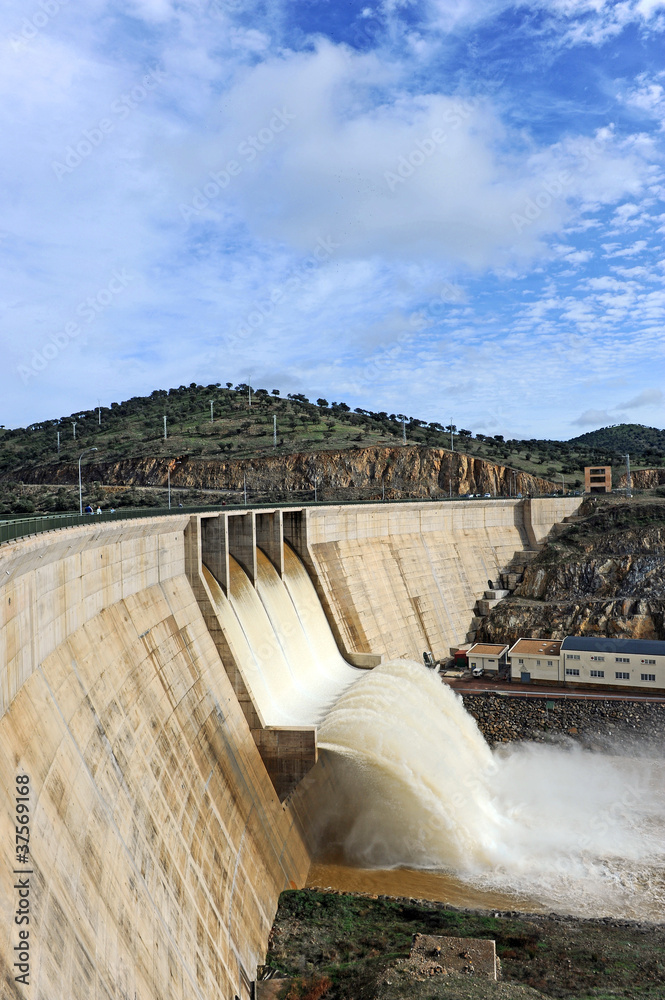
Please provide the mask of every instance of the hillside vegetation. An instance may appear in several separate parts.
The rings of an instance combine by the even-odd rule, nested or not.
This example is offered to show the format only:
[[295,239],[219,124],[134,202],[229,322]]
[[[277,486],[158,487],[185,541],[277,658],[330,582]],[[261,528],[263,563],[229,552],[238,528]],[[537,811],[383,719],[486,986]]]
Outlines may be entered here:
[[[634,425],[611,426],[567,441],[544,440],[510,440],[407,415],[349,407],[346,403],[321,399],[310,401],[301,393],[283,397],[278,389],[251,389],[245,384],[213,384],[202,386],[194,383],[128,400],[15,429],[0,428],[0,512],[71,509],[73,500],[65,486],[64,469],[72,470],[84,449],[97,448],[84,462],[99,467],[97,501],[102,499],[103,470],[115,464],[143,460],[231,461],[302,454],[400,446],[405,438],[410,446],[453,450],[559,484],[562,475],[569,490],[582,486],[584,464],[613,464],[618,485],[626,450],[631,452],[633,468],[665,465],[665,431]],[[134,504],[165,502],[135,491],[132,497]],[[187,502],[202,502],[204,496],[193,493],[182,498]],[[22,495],[16,484],[42,483],[38,490],[26,486]],[[115,495],[106,499],[119,504],[131,498]],[[124,485],[137,485],[130,477]],[[58,485],[58,492],[45,487]]]

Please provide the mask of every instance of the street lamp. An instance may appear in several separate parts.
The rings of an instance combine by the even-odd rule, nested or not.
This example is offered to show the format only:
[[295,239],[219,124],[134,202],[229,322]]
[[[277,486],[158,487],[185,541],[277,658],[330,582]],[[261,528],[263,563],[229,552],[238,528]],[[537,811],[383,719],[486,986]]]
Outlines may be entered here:
[[81,465],[81,461],[85,454],[98,450],[97,447],[92,447],[83,451],[80,456],[78,462],[78,476],[79,488],[80,510],[80,515],[83,515],[82,494]]

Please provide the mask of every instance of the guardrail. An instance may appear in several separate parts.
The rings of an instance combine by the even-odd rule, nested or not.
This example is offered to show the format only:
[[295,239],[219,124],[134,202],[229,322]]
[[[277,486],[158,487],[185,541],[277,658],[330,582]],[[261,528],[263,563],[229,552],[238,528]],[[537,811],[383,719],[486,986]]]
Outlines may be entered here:
[[[393,504],[469,501],[467,496],[447,497],[414,497],[383,499],[317,500],[309,499],[303,500],[249,503],[227,501],[223,503],[182,507],[170,507],[121,508],[114,511],[104,511],[100,514],[82,514],[70,513],[35,516],[29,515],[0,520],[0,544],[25,536],[72,526],[83,525],[120,520],[199,513],[222,512],[229,509],[254,510],[281,508],[291,508],[357,505],[366,503]],[[517,497],[495,496],[491,497],[474,497],[473,500],[482,499],[520,501]]]

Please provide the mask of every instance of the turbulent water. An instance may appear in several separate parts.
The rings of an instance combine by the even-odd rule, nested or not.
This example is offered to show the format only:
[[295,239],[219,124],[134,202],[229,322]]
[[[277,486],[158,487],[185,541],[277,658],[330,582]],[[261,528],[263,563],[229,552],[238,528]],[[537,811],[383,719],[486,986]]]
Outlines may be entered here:
[[538,901],[544,907],[566,912],[665,919],[665,767],[662,760],[611,755],[537,744],[517,744],[492,752],[459,697],[422,665],[402,659],[365,672],[353,668],[341,657],[314,588],[299,558],[285,545],[285,573],[283,581],[265,555],[259,551],[257,588],[253,587],[240,566],[232,559],[229,600],[208,571],[206,577],[230,648],[265,725],[319,725],[318,742],[323,758],[298,789],[309,798],[307,813],[317,817],[320,842],[349,864],[365,869],[408,868],[448,873],[478,892]]
[[517,744],[493,753],[457,696],[421,665],[400,660],[375,669],[342,695],[319,728],[319,745],[328,750],[336,788],[334,808],[322,803],[322,824],[328,844],[337,844],[347,860],[363,868],[407,867],[452,872],[475,888],[536,899],[549,908],[567,912],[631,916],[646,919],[665,919],[665,770],[662,761],[622,757],[534,744]]

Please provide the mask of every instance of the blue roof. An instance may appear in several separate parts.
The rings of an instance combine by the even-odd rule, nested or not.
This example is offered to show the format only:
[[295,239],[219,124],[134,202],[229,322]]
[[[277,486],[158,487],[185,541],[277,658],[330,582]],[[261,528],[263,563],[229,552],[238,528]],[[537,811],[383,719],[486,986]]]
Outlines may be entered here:
[[600,637],[582,636],[584,637],[568,636],[562,642],[561,651],[570,650],[625,653],[661,655],[665,655],[665,641],[656,640]]

